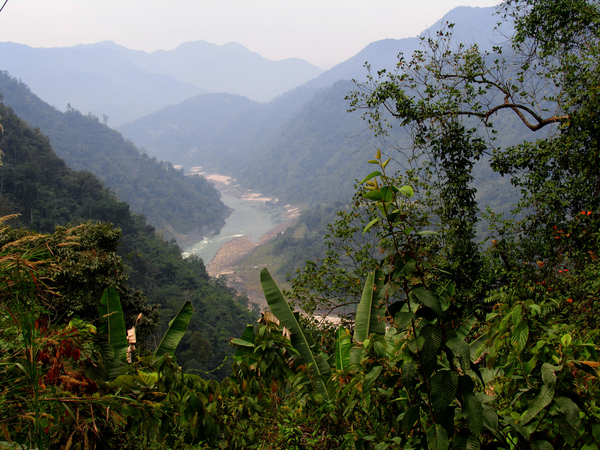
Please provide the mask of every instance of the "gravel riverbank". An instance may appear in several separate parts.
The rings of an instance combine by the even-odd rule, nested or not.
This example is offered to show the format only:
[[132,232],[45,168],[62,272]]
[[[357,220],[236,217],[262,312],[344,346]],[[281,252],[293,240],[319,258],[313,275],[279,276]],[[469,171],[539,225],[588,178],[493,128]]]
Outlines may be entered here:
[[215,277],[223,274],[228,275],[234,273],[237,264],[242,258],[256,249],[256,248],[274,238],[279,234],[284,232],[293,222],[293,218],[270,230],[260,238],[258,243],[254,243],[248,236],[243,236],[235,238],[220,247],[212,261],[207,267],[207,271],[210,276]]

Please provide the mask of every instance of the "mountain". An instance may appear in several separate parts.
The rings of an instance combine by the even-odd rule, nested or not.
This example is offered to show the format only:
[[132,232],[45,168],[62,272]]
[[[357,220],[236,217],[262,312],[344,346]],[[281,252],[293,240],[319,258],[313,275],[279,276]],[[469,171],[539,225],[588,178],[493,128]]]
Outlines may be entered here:
[[91,171],[114,191],[119,199],[128,203],[133,211],[144,214],[153,225],[166,232],[167,237],[178,237],[190,233],[199,233],[220,227],[229,210],[221,201],[218,191],[205,178],[198,176],[188,177],[167,162],[157,160],[138,150],[132,143],[125,140],[121,134],[103,124],[94,115],[84,115],[72,108],[62,113],[38,98],[27,86],[5,74],[0,74],[0,92],[4,97],[4,102],[32,126],[37,127],[48,136],[57,154],[67,162],[72,169]]
[[201,41],[185,43],[173,50],[148,53],[129,49],[110,42],[64,48],[35,48],[13,43],[0,43],[0,69],[23,81],[43,99],[61,109],[66,108],[68,104],[85,113],[90,112],[99,117],[108,116],[111,125],[119,126],[171,104],[176,104],[197,94],[208,92],[227,92],[246,96],[257,101],[264,102],[319,75],[322,70],[302,60],[293,58],[280,61],[270,61],[234,42],[220,46]]
[[[140,119],[121,128],[125,136],[147,149],[149,153],[189,167],[201,165],[236,178],[245,185],[277,197],[283,202],[307,205],[326,202],[347,200],[352,194],[355,179],[362,178],[369,168],[365,162],[379,148],[395,157],[398,168],[404,163],[404,157],[396,149],[410,145],[404,130],[394,128],[386,140],[375,139],[359,112],[348,114],[349,102],[343,99],[357,86],[347,79],[366,80],[365,60],[370,63],[373,71],[385,68],[393,71],[400,51],[409,55],[419,47],[420,38],[407,38],[398,40],[389,39],[372,43],[355,56],[327,71],[315,79],[264,104],[254,104],[222,94],[203,94]],[[478,8],[460,7],[451,11],[433,26],[422,33],[421,37],[434,36],[444,22],[456,23],[452,31],[457,41],[480,42],[483,49],[489,49],[502,38],[489,32],[496,20],[494,8]],[[515,140],[521,139],[520,128],[511,118],[497,117],[498,124],[506,120],[508,129],[514,130]],[[480,173],[490,201],[494,201],[494,190],[489,187],[490,171]]]
[[85,113],[90,112],[100,117],[106,114],[111,124],[119,124],[127,122],[173,103],[178,103],[189,97],[207,90],[184,83],[162,74],[150,73],[136,66],[115,50],[108,48],[35,48],[13,43],[0,43],[0,69],[7,71],[13,76],[23,81],[44,100],[58,108],[65,110],[69,104]]
[[319,89],[301,87],[288,92],[265,104],[261,104],[241,96],[223,93],[217,94],[202,94],[187,100],[177,105],[170,106],[119,128],[123,135],[134,142],[152,155],[156,155],[190,167],[199,165],[211,170],[229,171],[240,162],[257,154],[251,149],[265,144],[284,124],[293,119],[295,113],[316,95]]
[[495,30],[499,18],[494,7],[474,7],[460,6],[449,11],[446,15],[416,37],[379,40],[368,45],[356,55],[328,70],[315,79],[307,82],[306,86],[327,87],[341,79],[350,80],[365,80],[368,73],[365,64],[369,65],[373,74],[380,70],[385,69],[392,72],[395,68],[400,54],[409,59],[415,51],[419,49],[422,39],[435,38],[437,32],[448,24],[454,24],[452,31],[452,42],[469,45],[475,43],[484,51],[490,51],[494,45],[500,45],[507,40],[502,35],[502,29],[490,34],[490,30]]
[[82,47],[89,48],[109,48],[118,52],[134,65],[151,73],[163,74],[181,82],[206,89],[215,93],[225,92],[244,96],[259,102],[269,101],[278,95],[302,84],[322,73],[322,70],[299,58],[291,58],[278,61],[269,60],[235,42],[219,45],[203,41],[185,42],[171,51],[160,50],[152,53],[130,50],[110,42],[101,43]]

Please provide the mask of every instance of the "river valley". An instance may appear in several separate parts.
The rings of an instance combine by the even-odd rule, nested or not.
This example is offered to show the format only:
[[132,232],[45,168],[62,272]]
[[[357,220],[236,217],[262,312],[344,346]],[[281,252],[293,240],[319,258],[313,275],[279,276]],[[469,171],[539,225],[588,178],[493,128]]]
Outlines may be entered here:
[[246,282],[235,273],[236,264],[244,257],[261,245],[284,231],[291,224],[298,213],[298,209],[287,206],[279,205],[276,199],[267,198],[233,184],[230,178],[222,175],[203,175],[213,182],[221,194],[221,199],[232,211],[225,224],[222,228],[206,236],[201,240],[184,247],[183,254],[184,258],[193,254],[200,256],[206,264],[208,273],[212,276],[226,275],[228,279],[228,284],[241,293],[246,292],[251,301],[261,305],[265,303],[261,293],[246,289]]

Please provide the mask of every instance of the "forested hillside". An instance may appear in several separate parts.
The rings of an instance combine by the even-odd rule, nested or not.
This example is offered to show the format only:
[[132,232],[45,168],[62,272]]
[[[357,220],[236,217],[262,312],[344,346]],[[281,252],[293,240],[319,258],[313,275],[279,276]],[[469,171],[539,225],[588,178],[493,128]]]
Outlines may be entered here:
[[127,141],[117,132],[104,125],[97,117],[82,114],[74,108],[62,113],[41,100],[23,83],[3,72],[0,76],[0,92],[4,97],[4,102],[13,108],[18,115],[47,136],[58,155],[65,160],[70,167],[77,170],[86,170],[94,174],[116,193],[118,199],[127,202],[134,212],[144,214],[149,221],[169,238],[193,232],[200,233],[220,227],[229,210],[220,200],[218,191],[205,179],[199,176],[185,177],[182,171],[176,169],[169,162],[159,161],[138,150],[132,143]]
[[[95,317],[95,308],[104,288],[117,285],[125,302],[127,325],[132,327],[138,312],[144,311],[144,333],[157,330],[161,337],[166,325],[177,312],[184,301],[190,300],[197,311],[178,351],[184,353],[179,362],[187,369],[213,370],[232,352],[227,340],[240,334],[247,322],[255,320],[255,314],[249,311],[248,300],[227,288],[221,281],[210,279],[201,260],[195,257],[183,259],[175,240],[165,241],[143,215],[131,213],[128,203],[118,201],[91,172],[71,170],[54,152],[47,138],[37,129],[32,129],[6,106],[0,104],[2,164],[0,168],[0,215],[20,214],[9,221],[13,227],[21,226],[31,231],[4,230],[2,245],[30,235],[30,232],[54,233],[57,226],[64,227],[50,238],[64,271],[59,278],[52,277],[67,306],[61,313],[69,317],[74,314],[90,320]],[[59,247],[68,244],[70,235],[83,242],[73,252]],[[88,221],[112,223],[120,232],[105,226],[92,226]],[[228,373],[226,367],[209,376],[222,377]],[[151,348],[158,343],[142,339],[142,343]],[[75,288],[77,282],[84,287]],[[64,261],[70,261],[67,269]]]
[[[354,184],[364,169],[363,150],[378,148],[392,158],[390,169],[402,169],[410,157],[410,135],[400,127],[394,127],[386,137],[375,136],[367,121],[362,120],[360,110],[348,115],[350,102],[343,99],[357,87],[352,78],[359,82],[384,70],[391,74],[396,73],[399,55],[409,59],[422,42],[418,37],[396,40],[390,39],[372,43],[357,55],[325,72],[315,79],[265,104],[253,104],[242,98],[221,94],[200,95],[177,105],[170,106],[122,127],[123,133],[151,154],[187,167],[202,166],[236,178],[246,186],[278,198],[281,202],[309,206],[324,202],[346,201],[352,195]],[[422,33],[423,37],[434,36],[438,29],[449,21],[453,22],[452,32],[456,37],[456,42],[477,43],[481,49],[491,50],[492,46],[504,44],[512,26],[509,21],[502,27],[494,29],[498,21],[493,8],[478,8],[460,7],[449,12],[446,17]],[[518,195],[506,181],[491,171],[487,163],[478,164],[474,183],[480,201],[505,211]],[[513,115],[500,113],[493,119],[500,131],[494,146],[505,147],[531,137],[530,131]],[[395,122],[388,112],[383,112],[391,124]]]

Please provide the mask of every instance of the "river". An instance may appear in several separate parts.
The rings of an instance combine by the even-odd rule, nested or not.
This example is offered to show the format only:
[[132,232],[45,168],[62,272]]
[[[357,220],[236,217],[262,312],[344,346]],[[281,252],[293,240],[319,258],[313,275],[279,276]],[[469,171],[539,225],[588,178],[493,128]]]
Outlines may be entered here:
[[226,225],[212,234],[206,236],[200,241],[190,245],[183,249],[183,256],[186,257],[192,254],[196,254],[202,258],[207,267],[221,247],[236,238],[247,236],[252,242],[257,243],[263,235],[289,219],[288,212],[284,208],[271,205],[259,200],[244,198],[228,194],[226,190],[221,190],[221,201],[234,210],[226,220]]

